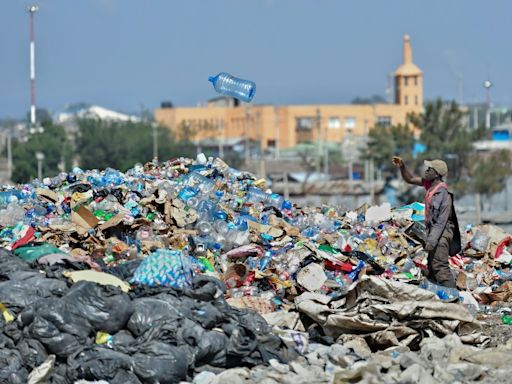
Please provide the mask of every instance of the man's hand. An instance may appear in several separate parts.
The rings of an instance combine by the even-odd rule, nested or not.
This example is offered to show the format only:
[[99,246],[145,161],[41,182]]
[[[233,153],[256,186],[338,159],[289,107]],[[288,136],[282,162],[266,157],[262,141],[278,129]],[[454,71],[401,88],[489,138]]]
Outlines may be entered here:
[[397,167],[401,167],[405,164],[404,163],[402,158],[397,156],[393,156],[392,159],[392,163]]

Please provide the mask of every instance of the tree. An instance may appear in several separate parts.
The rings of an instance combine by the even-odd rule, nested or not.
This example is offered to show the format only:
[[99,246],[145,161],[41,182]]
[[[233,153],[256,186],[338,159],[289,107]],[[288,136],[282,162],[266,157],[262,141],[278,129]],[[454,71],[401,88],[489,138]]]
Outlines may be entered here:
[[43,167],[43,176],[54,176],[63,170],[63,165],[71,163],[71,146],[67,138],[64,128],[47,120],[43,122],[44,132],[31,135],[26,142],[19,140],[13,141],[12,157],[13,155],[13,181],[18,183],[27,182],[37,176],[37,162],[35,156],[35,152],[42,152],[45,156]]
[[470,189],[474,192],[485,196],[489,201],[493,194],[501,192],[505,187],[506,179],[512,175],[512,171],[511,167],[512,163],[512,157],[510,151],[506,150],[502,150],[492,153],[491,153],[489,157],[484,159],[474,156],[471,162],[470,169],[471,178],[469,184]]
[[412,153],[414,142],[414,133],[408,125],[399,124],[388,127],[380,125],[376,125],[370,129],[367,148],[363,152],[363,158],[373,160],[377,169],[384,171],[392,172],[391,157],[396,155],[402,157],[409,165],[413,159]]
[[[109,167],[125,171],[138,162],[144,163],[151,160],[153,155],[153,122],[114,122],[97,119],[80,119],[79,123],[79,135],[77,141],[77,151],[80,161],[80,165],[84,168],[94,168],[103,169]],[[195,156],[195,145],[189,141],[179,141],[173,140],[169,129],[160,126],[156,128],[158,145],[158,155],[160,160],[183,156]]]
[[452,184],[456,184],[461,180],[462,176],[468,172],[468,161],[473,151],[474,134],[468,128],[464,121],[464,113],[454,100],[450,104],[443,103],[441,99],[425,104],[425,112],[422,114],[413,114],[409,115],[409,119],[421,132],[421,141],[426,147],[426,151],[422,154],[421,159],[429,159],[438,158],[447,161],[450,171],[450,177]]
[[[43,126],[47,125],[52,123],[52,118],[51,114],[47,109],[43,108],[36,108],[36,122]],[[30,110],[26,115],[26,121],[30,121]]]

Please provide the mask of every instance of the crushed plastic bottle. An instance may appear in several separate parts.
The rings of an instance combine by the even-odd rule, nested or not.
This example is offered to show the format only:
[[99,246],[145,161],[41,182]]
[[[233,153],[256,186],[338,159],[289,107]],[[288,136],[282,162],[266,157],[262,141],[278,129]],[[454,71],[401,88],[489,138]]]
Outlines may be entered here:
[[216,91],[217,92],[224,95],[233,97],[240,100],[245,102],[249,102],[253,99],[256,89],[256,84],[250,80],[246,80],[235,77],[228,73],[222,72],[215,76],[210,76],[208,79],[213,85]]

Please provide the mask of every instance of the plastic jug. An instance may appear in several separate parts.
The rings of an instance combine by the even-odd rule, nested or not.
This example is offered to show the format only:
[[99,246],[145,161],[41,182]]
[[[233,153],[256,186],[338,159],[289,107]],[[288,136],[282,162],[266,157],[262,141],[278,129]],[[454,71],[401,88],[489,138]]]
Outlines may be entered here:
[[224,72],[222,72],[215,76],[210,76],[208,79],[213,85],[216,91],[221,94],[228,96],[230,96],[245,102],[250,102],[254,96],[256,89],[256,84],[249,80],[240,79],[233,76]]

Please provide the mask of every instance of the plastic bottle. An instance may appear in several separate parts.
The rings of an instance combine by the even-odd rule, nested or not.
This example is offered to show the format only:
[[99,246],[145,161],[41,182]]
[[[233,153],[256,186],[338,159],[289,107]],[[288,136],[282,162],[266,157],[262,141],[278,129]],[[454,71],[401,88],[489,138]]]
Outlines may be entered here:
[[244,80],[233,76],[228,73],[222,72],[215,76],[210,76],[208,79],[213,85],[217,92],[227,96],[230,96],[245,102],[250,102],[254,96],[256,89],[256,84],[249,80]]
[[503,324],[512,325],[512,316],[508,315],[504,314],[506,315],[503,315],[501,319]]
[[436,294],[441,300],[445,301],[449,300],[450,301],[455,299],[459,297],[458,290],[455,288],[451,288],[436,284],[427,280],[425,280],[420,283],[419,287],[430,291]]
[[190,186],[186,186],[179,192],[178,197],[185,202],[187,202],[189,198],[193,197],[197,195],[199,191],[197,188],[189,187]]
[[284,201],[284,197],[278,194],[274,193],[268,197],[268,200],[271,206],[273,206],[278,209],[282,209]]

